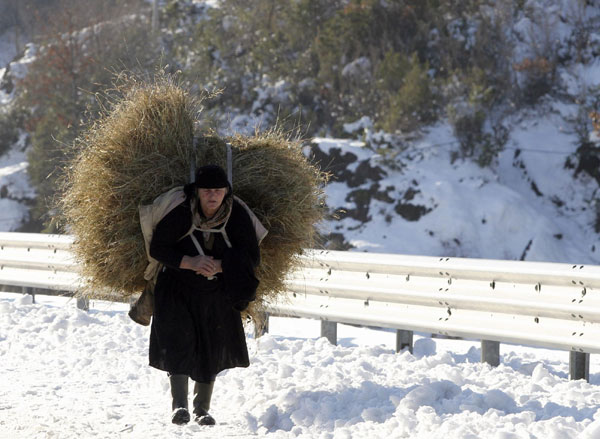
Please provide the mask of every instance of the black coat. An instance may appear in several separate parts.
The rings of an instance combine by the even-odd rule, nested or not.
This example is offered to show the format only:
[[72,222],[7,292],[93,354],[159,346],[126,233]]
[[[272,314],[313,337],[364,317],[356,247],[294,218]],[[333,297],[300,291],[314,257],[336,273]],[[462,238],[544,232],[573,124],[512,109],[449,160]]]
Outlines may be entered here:
[[154,232],[150,248],[150,255],[165,265],[157,280],[149,349],[150,365],[173,374],[184,374],[199,382],[210,382],[222,370],[235,367],[248,367],[249,360],[240,313],[255,296],[258,281],[254,275],[254,269],[259,264],[260,255],[254,227],[245,209],[234,201],[226,231],[232,247],[228,248],[220,233],[215,233],[213,246],[210,250],[205,247],[202,232],[194,232],[206,255],[222,260],[222,271],[213,281],[190,270],[180,269],[179,265],[184,255],[195,256],[198,252],[189,236],[180,240],[191,227],[190,203],[188,199],[173,210],[160,221]]

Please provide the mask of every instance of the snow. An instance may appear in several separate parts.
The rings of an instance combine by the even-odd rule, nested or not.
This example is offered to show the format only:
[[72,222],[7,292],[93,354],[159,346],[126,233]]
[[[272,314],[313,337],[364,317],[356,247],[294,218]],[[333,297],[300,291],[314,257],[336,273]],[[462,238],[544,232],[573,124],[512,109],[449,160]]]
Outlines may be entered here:
[[5,231],[14,231],[29,217],[29,207],[22,201],[34,198],[35,192],[30,185],[27,173],[27,169],[28,165],[26,153],[22,148],[25,138],[22,136],[19,142],[7,153],[0,157],[0,230]]
[[367,116],[363,116],[358,120],[352,123],[343,124],[344,132],[351,134],[357,131],[362,130],[368,130],[372,128],[373,124],[371,118]]
[[371,64],[370,60],[366,57],[360,57],[344,66],[341,73],[343,77],[354,79],[370,79]]
[[578,63],[568,70],[561,71],[561,81],[564,85],[568,93],[573,96],[585,96],[590,90],[600,86],[600,60],[594,59],[589,63]]
[[251,367],[222,372],[217,379],[211,411],[219,423],[214,427],[201,427],[191,423],[182,427],[171,425],[169,385],[166,374],[147,366],[149,329],[133,323],[126,315],[127,305],[93,301],[90,312],[79,311],[71,299],[37,296],[33,304],[30,296],[10,293],[0,293],[0,355],[4,377],[0,382],[0,438],[156,437],[381,438],[595,438],[600,432],[600,373],[596,373],[600,360],[592,355],[590,383],[568,380],[568,352],[501,345],[501,366],[494,368],[479,362],[480,350],[476,341],[435,339],[416,334],[413,352],[394,353],[395,333],[387,330],[339,325],[337,347],[319,337],[319,321],[271,317],[270,333],[256,340],[248,334]]
[[15,42],[15,36],[14,29],[4,29],[0,34],[0,66],[5,67],[17,54]]
[[282,80],[271,83],[267,76],[263,76],[261,82],[261,86],[255,88],[256,96],[252,108],[252,113],[259,114],[263,112],[270,114],[276,114],[277,111],[276,104],[282,104],[290,100],[290,84]]
[[12,76],[16,79],[20,79],[24,78],[27,72],[29,66],[35,59],[38,48],[32,43],[27,43],[23,57],[18,60],[14,61],[10,63],[10,69]]

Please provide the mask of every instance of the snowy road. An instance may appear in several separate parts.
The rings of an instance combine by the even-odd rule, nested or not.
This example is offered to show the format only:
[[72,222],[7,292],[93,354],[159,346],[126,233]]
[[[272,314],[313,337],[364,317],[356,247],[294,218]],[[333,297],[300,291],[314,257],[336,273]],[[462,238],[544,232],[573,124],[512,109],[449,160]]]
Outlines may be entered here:
[[395,333],[339,326],[340,346],[333,346],[318,336],[318,322],[295,319],[271,319],[271,335],[248,340],[252,363],[249,368],[227,371],[218,377],[211,411],[219,423],[216,427],[200,427],[192,423],[181,428],[170,424],[167,375],[147,366],[148,329],[130,322],[123,305],[98,302],[89,314],[76,309],[73,301],[39,297],[36,305],[26,296],[0,293],[0,438],[206,438],[210,437],[325,438],[500,438],[600,438],[600,359],[592,355],[591,383],[568,381],[568,352],[501,345],[501,366],[495,369],[478,362],[480,353],[477,342],[416,338],[415,354],[393,352]]

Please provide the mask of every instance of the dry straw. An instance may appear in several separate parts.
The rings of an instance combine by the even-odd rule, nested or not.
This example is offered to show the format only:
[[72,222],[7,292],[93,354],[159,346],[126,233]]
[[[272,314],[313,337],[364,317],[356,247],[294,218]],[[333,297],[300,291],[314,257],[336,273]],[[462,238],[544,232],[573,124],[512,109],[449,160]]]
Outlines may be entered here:
[[[172,187],[188,183],[191,163],[199,165],[214,163],[226,166],[226,140],[233,145],[233,191],[250,206],[269,231],[261,246],[261,264],[258,270],[260,282],[257,301],[249,309],[249,315],[256,319],[266,302],[273,299],[284,290],[284,278],[304,249],[313,246],[314,226],[323,216],[323,187],[327,177],[308,162],[301,151],[301,143],[276,129],[250,137],[240,135],[227,139],[195,133],[193,127],[198,126],[201,100],[195,100],[169,77],[160,76],[150,82],[141,82],[128,78],[117,88],[118,96],[75,142],[80,152],[67,170],[61,207],[69,228],[76,238],[74,249],[88,283],[83,295],[100,298],[110,294],[124,298],[140,292],[144,285],[143,272],[147,262],[138,216],[138,205],[152,202],[154,198]],[[198,140],[194,149],[194,133]]]
[[[233,191],[249,205],[269,231],[261,246],[261,263],[257,273],[260,283],[257,294],[258,298],[250,310],[253,317],[261,309],[265,302],[273,300],[284,290],[284,276],[299,262],[298,258],[305,248],[313,247],[315,235],[314,225],[322,219],[324,202],[322,189],[328,177],[307,161],[301,150],[302,146],[300,141],[290,139],[280,131],[273,130],[250,137],[238,135],[228,139],[233,148]],[[206,137],[201,144],[199,156],[202,163],[214,163],[226,167],[226,150],[223,143]]]

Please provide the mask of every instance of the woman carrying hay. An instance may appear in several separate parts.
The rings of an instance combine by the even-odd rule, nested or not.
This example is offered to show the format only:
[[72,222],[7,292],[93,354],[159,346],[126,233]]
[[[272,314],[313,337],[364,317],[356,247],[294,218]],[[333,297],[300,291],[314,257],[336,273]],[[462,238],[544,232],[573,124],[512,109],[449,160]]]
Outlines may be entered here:
[[[185,187],[186,200],[171,211],[159,222],[154,232],[150,247],[150,255],[165,265],[159,274],[155,289],[154,317],[152,321],[149,353],[151,366],[169,372],[172,398],[172,423],[179,424],[189,423],[188,398],[188,378],[194,380],[193,412],[199,425],[215,425],[215,419],[208,413],[216,375],[224,369],[249,366],[249,358],[240,314],[255,297],[258,281],[254,275],[260,256],[255,230],[248,214],[232,195],[232,188],[223,169],[213,164],[197,169],[195,182]],[[191,228],[193,220],[198,227],[193,233],[182,238]]]

